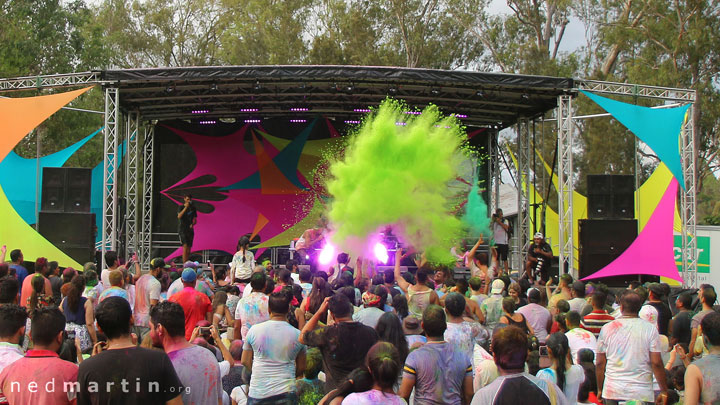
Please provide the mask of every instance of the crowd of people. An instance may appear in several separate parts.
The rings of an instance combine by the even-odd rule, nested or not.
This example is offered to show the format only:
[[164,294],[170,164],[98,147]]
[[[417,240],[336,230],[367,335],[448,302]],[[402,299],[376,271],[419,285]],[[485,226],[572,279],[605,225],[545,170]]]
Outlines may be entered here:
[[394,268],[382,269],[369,260],[356,259],[353,267],[347,254],[340,253],[335,267],[301,266],[291,260],[284,264],[257,262],[244,237],[229,266],[202,266],[188,261],[175,270],[161,258],[151,259],[149,272],[142,273],[136,256],[122,266],[115,252],[107,252],[103,270],[88,262],[83,269],[59,268],[57,263],[40,257],[28,273],[21,250],[13,250],[6,264],[3,246],[0,267],[0,404],[398,404],[523,404],[720,403],[720,314],[713,309],[717,296],[711,285],[678,294],[662,283],[632,284],[623,290],[612,290],[601,284],[584,283],[564,273],[555,284],[551,276],[540,286],[524,270],[517,279],[506,273],[505,260],[480,251],[479,242],[463,256],[471,278],[456,277],[451,267],[422,263],[416,271],[401,271],[402,249],[397,249]]

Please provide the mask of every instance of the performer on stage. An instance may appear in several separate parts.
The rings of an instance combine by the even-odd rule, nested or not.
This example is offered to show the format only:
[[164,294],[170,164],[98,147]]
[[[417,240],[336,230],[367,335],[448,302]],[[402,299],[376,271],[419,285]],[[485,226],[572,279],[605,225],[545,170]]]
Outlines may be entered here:
[[506,222],[504,218],[502,209],[498,208],[492,216],[492,225],[493,237],[496,247],[498,259],[498,269],[504,264],[504,273],[509,275],[508,250],[509,230],[510,226]]
[[318,244],[324,239],[327,223],[323,217],[316,227],[304,231],[301,237],[297,241],[295,245],[295,250],[298,256],[297,260],[299,264],[305,264],[308,260],[307,256],[313,256],[315,248],[319,248]]
[[524,276],[534,281],[539,272],[541,280],[541,284],[545,284],[549,278],[549,271],[553,255],[551,246],[546,242],[542,233],[539,232],[534,235],[534,243],[530,245],[528,252],[528,256],[525,268],[526,274]]
[[188,262],[194,238],[194,227],[197,222],[197,212],[192,200],[192,194],[188,194],[184,196],[184,204],[178,208],[178,232],[180,241],[182,245],[183,251],[182,257],[183,262]]

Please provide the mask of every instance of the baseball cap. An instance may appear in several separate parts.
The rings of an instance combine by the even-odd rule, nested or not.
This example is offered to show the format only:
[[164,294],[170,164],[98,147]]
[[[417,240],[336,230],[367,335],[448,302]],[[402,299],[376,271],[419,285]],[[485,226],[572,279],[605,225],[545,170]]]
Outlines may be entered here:
[[505,285],[503,281],[499,279],[497,279],[492,282],[491,294],[500,294],[503,290],[505,287]]
[[420,321],[417,317],[413,316],[409,316],[403,319],[403,330],[406,335],[414,335],[421,334],[422,332]]
[[150,263],[151,268],[169,268],[170,266],[165,263],[164,259],[160,257],[156,257],[151,260]]
[[542,233],[540,232],[538,232],[534,234],[534,238],[544,239],[544,237]]
[[197,268],[199,265],[199,263],[195,261],[186,261],[183,266],[183,268],[188,268],[197,269]]
[[182,273],[181,277],[183,282],[195,282],[197,277],[195,269],[191,268],[185,268]]

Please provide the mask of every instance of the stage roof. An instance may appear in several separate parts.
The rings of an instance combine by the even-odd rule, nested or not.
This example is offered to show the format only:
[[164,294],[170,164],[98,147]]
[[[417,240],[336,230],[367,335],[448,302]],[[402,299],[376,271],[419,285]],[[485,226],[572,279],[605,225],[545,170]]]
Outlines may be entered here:
[[406,101],[411,108],[421,108],[434,103],[446,114],[457,114],[466,125],[504,128],[514,124],[521,117],[535,117],[555,108],[557,96],[572,92],[574,79],[494,73],[390,67],[338,66],[245,66],[127,69],[101,71],[101,79],[104,85],[119,88],[121,108],[126,111],[139,111],[143,119],[154,120],[181,119],[258,119],[276,117],[300,118],[319,115],[344,120],[359,119],[369,106],[376,106],[388,96]]

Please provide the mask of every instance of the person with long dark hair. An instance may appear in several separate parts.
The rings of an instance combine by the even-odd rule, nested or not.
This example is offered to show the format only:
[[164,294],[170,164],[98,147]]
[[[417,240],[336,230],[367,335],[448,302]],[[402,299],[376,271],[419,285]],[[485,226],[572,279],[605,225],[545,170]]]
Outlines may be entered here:
[[402,276],[400,270],[400,264],[402,257],[402,249],[398,248],[396,252],[394,275],[399,287],[406,293],[408,305],[409,313],[421,320],[424,310],[431,304],[440,305],[438,294],[434,290],[426,285],[429,271],[426,267],[420,267],[416,272],[417,283],[413,285],[407,282]]
[[573,404],[577,402],[578,391],[585,378],[585,373],[582,366],[573,364],[567,337],[562,333],[553,333],[546,341],[549,356],[552,362],[551,366],[541,370],[537,373],[537,377],[541,378],[556,384],[563,392],[568,400]]
[[400,321],[396,315],[392,313],[385,313],[379,318],[376,329],[380,341],[392,344],[398,351],[401,364],[404,364],[406,358],[409,353],[409,347],[405,337],[402,325]]
[[63,313],[66,319],[66,325],[65,329],[69,337],[77,337],[80,341],[81,352],[93,347],[97,340],[94,324],[94,307],[91,300],[81,295],[87,285],[84,276],[80,275],[76,275],[71,281],[67,294],[60,305],[60,309]]
[[[317,311],[320,308],[326,297],[333,295],[329,285],[325,279],[321,277],[314,277],[312,284],[312,289],[309,296],[303,300],[300,306],[295,310],[296,317],[298,321],[298,327],[301,331],[305,324]],[[327,316],[325,313],[320,319],[320,323],[327,324]]]
[[237,249],[238,249],[233,258],[230,264],[230,268],[231,276],[234,282],[248,284],[254,268],[255,266],[255,261],[254,254],[249,249],[250,239],[246,236],[242,236],[238,242]]
[[340,405],[346,396],[356,392],[364,392],[372,389],[374,382],[369,370],[365,367],[360,367],[351,371],[343,381],[338,386],[338,387],[329,392],[317,405]]
[[395,394],[393,387],[402,368],[402,364],[397,348],[390,343],[386,342],[379,342],[369,349],[367,357],[367,366],[373,381],[372,389],[362,392],[357,392],[350,394],[344,398],[342,404],[351,405],[372,405],[376,404],[399,405],[404,405],[405,401],[399,396]]

